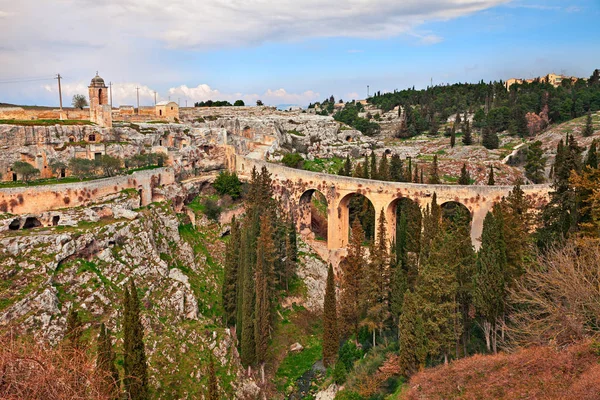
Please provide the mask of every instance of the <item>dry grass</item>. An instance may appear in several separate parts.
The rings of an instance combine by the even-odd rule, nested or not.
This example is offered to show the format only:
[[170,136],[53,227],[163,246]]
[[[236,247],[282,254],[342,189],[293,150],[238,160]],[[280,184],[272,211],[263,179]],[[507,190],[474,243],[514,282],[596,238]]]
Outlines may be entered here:
[[548,346],[532,347],[513,354],[479,355],[456,361],[446,366],[442,366],[421,372],[412,377],[409,383],[409,390],[399,398],[406,400],[465,399],[526,399],[567,400],[600,399],[600,359],[590,340],[559,350]]

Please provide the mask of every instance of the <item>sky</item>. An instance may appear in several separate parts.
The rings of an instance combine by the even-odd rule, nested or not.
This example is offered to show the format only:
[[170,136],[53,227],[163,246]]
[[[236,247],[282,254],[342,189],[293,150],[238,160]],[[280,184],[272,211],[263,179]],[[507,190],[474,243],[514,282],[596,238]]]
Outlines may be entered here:
[[333,95],[345,101],[366,98],[368,85],[371,92],[449,83],[503,80],[513,77],[530,78],[553,72],[588,78],[600,62],[600,0],[277,0],[0,0],[0,102],[16,104],[57,106],[59,101],[56,74],[61,73],[64,105],[69,104],[74,93],[87,94],[87,86],[96,72],[113,85],[113,105],[136,105],[136,87],[140,88],[140,105],[154,105],[154,91],[158,100],[174,100],[185,106],[203,100],[243,100],[251,106],[259,99],[270,105],[291,104],[306,105]]

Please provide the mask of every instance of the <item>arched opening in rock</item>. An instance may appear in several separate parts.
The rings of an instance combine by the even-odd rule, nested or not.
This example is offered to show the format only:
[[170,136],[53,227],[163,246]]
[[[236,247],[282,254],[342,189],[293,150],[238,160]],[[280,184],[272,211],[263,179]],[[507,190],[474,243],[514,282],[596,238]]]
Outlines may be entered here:
[[388,224],[394,232],[388,232],[395,246],[395,251],[398,256],[399,262],[404,256],[417,257],[420,251],[420,244],[422,225],[422,213],[418,204],[414,201],[408,198],[403,197],[392,201],[389,205],[386,213],[386,217]]
[[19,219],[13,219],[9,225],[9,230],[17,230],[19,229],[21,224],[21,220]]
[[299,207],[299,226],[300,232],[307,234],[311,233],[314,235],[314,239],[327,241],[328,237],[328,205],[326,197],[319,191],[314,189],[310,189],[303,193],[300,198]]
[[347,212],[348,218],[345,222],[348,227],[347,237],[350,238],[352,227],[355,220],[359,221],[365,234],[365,241],[368,242],[375,239],[375,219],[376,211],[370,200],[362,194],[353,193],[344,197],[340,203],[340,207],[347,207]]
[[54,216],[53,216],[52,220],[52,224],[53,226],[57,226],[60,220],[60,216],[56,215]]
[[24,224],[23,225],[23,229],[29,229],[39,227],[43,225],[41,223],[37,218],[33,217],[27,217]]
[[139,199],[139,207],[142,207],[143,205],[143,189],[138,189]]

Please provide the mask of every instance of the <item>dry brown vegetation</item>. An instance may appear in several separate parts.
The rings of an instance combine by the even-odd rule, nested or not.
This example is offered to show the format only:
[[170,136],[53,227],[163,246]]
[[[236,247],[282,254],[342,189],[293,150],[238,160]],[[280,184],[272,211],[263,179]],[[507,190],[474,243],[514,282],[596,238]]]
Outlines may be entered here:
[[53,400],[76,399],[102,400],[110,398],[106,381],[96,369],[94,361],[84,352],[72,349],[62,345],[55,347],[37,343],[29,338],[17,338],[11,333],[0,335],[0,398],[8,400],[32,400],[36,399]]
[[590,340],[559,350],[545,345],[522,350],[514,354],[478,355],[421,372],[412,377],[409,383],[409,389],[401,399],[405,400],[466,399],[503,399],[590,400],[600,398],[600,367],[597,349]]

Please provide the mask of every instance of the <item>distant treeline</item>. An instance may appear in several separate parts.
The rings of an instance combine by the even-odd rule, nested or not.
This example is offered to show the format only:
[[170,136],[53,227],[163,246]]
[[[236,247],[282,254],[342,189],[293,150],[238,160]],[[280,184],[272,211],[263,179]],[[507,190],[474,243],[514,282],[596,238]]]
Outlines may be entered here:
[[206,100],[208,101],[195,102],[194,105],[196,107],[222,107],[229,106],[227,107],[234,106],[245,106],[245,104],[243,100],[236,100],[233,106],[230,102],[226,101],[218,101]]

